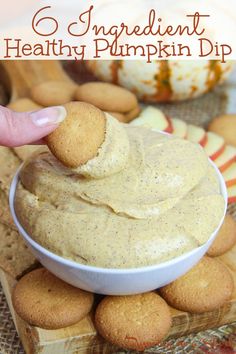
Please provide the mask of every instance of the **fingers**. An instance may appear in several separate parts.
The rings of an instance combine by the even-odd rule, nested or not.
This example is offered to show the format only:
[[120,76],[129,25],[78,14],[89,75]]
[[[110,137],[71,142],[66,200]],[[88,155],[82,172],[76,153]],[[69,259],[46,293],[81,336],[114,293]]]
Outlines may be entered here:
[[60,106],[56,107],[51,107],[43,109],[38,111],[23,113],[15,112],[7,108],[0,106],[0,144],[9,147],[14,147],[28,144],[39,141],[44,137],[49,134],[57,128],[58,124],[64,120],[66,116],[66,112],[65,108]]

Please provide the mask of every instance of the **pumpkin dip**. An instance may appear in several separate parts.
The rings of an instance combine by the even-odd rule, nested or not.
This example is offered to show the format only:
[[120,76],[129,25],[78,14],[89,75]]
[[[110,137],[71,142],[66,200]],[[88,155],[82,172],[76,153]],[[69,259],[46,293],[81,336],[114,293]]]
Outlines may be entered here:
[[215,171],[209,163],[204,151],[199,145],[140,127],[135,127],[122,124],[107,115],[106,136],[97,156],[75,171],[65,167],[48,151],[42,151],[33,156],[25,163],[21,172],[15,200],[16,213],[22,225],[32,238],[47,249],[61,256],[84,264],[108,268],[131,268],[157,264],[180,255],[206,242],[219,223],[224,211],[224,203]]

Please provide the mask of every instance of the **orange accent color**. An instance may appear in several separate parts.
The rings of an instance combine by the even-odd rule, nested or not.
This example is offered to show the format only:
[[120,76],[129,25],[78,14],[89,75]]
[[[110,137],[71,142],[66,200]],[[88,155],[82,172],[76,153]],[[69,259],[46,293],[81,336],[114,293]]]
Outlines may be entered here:
[[235,161],[236,163],[236,157],[235,157],[231,159],[226,162],[226,163],[219,167],[219,169],[222,173],[223,172],[229,168]]
[[207,91],[211,90],[214,86],[215,87],[220,80],[222,75],[222,69],[218,60],[210,60],[209,63],[209,69],[208,78],[206,83],[207,87]]
[[231,204],[236,202],[236,196],[231,196],[233,197],[228,197],[228,204]]
[[156,82],[156,94],[149,98],[153,98],[153,101],[162,102],[166,102],[170,101],[172,94],[172,90],[171,86],[170,81],[171,72],[169,67],[168,60],[162,60],[158,62],[159,64],[159,73],[155,76]]
[[222,145],[222,147],[216,152],[211,156],[210,157],[212,161],[213,159],[213,161],[219,157],[223,152],[225,149],[226,145],[224,145],[226,144]]
[[232,187],[230,186],[236,185],[236,178],[234,178],[234,179],[226,181],[226,186],[228,187]]
[[169,117],[165,115],[165,117],[168,122],[168,126],[164,131],[171,134],[173,133],[173,127],[170,117]]
[[205,147],[208,141],[208,138],[206,133],[203,138],[199,141],[199,144],[203,147]]

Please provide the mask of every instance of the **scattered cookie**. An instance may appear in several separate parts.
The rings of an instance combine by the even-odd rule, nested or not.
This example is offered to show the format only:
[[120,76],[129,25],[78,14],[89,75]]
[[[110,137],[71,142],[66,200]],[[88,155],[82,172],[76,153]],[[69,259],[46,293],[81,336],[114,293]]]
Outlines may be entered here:
[[235,258],[236,250],[236,243],[230,250],[219,257],[220,260],[229,267],[232,271],[236,273],[236,256]]
[[228,267],[228,269],[230,273],[232,276],[234,283],[234,289],[232,295],[232,299],[236,299],[236,272],[231,270],[232,269]]
[[106,112],[111,115],[119,121],[123,123],[126,123],[126,118],[124,114],[117,112]]
[[72,168],[75,168],[85,163],[96,156],[99,148],[102,144],[105,138],[106,123],[105,114],[95,107],[87,103],[81,102],[72,102],[64,105],[67,112],[66,118],[55,131],[46,137],[45,139],[49,148],[54,155],[65,165]]
[[160,289],[160,294],[167,302],[171,306],[179,310],[186,311],[192,313],[201,313],[213,310],[218,308],[231,298],[234,287],[234,283],[231,274],[223,263],[215,259],[206,256],[186,274],[170,284]]
[[171,317],[169,308],[165,301],[160,296],[154,292],[149,292],[149,293],[127,296],[107,296],[101,301],[96,310],[95,319],[95,324],[100,334],[108,341],[120,347],[128,349],[140,351],[158,344],[166,335],[171,325]]
[[75,94],[75,98],[79,101],[83,101],[92,104],[97,107],[104,111],[115,112],[123,113],[131,111],[137,107],[138,103],[136,96],[128,90],[113,84],[101,82],[89,82],[77,87]]
[[230,145],[236,146],[236,114],[226,114],[218,117],[212,120],[208,127],[209,130],[220,135],[224,138],[226,143]]
[[236,242],[236,223],[232,216],[230,215],[226,215],[224,222],[211,246],[208,250],[207,254],[212,257],[219,256],[223,254],[232,248]]
[[125,123],[128,123],[134,119],[138,117],[141,111],[141,109],[139,105],[136,106],[138,107],[136,107],[132,110],[129,112],[125,114]]
[[33,102],[31,99],[27,98],[20,98],[10,103],[7,107],[17,112],[26,112],[38,110],[42,108],[42,106],[37,104],[38,103]]
[[13,291],[12,298],[14,309],[23,320],[32,325],[47,329],[56,329],[66,327],[77,323],[89,313],[93,304],[93,294],[74,287],[66,283],[52,274],[44,268],[40,268],[29,273],[22,278],[20,280]]
[[69,81],[47,81],[33,87],[30,93],[33,100],[39,104],[46,107],[49,106],[53,106],[62,105],[69,102],[73,100],[74,93],[76,88],[76,85]]
[[[233,267],[229,267],[221,258],[222,257],[218,257],[216,258],[219,262],[223,263],[223,264],[228,270],[232,276],[234,284],[234,289],[231,297],[232,299],[236,299],[236,258],[235,256]],[[236,249],[235,247],[235,251],[234,255],[236,256]]]
[[0,223],[0,247],[1,251],[0,262],[0,267],[10,274],[12,277],[16,278],[23,274],[24,272],[33,267],[37,264],[36,260],[25,244],[22,238],[18,232]]
[[127,113],[111,112],[106,112],[116,118],[119,121],[123,123],[128,123],[134,119],[138,116],[141,110],[140,106],[138,104],[138,106],[134,108],[134,109]]

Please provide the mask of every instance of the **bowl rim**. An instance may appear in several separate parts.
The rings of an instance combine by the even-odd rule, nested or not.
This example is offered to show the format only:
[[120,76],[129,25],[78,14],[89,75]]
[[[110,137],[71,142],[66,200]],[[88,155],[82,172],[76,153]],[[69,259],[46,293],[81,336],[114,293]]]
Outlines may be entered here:
[[216,172],[220,186],[220,190],[225,202],[224,211],[221,219],[217,227],[213,232],[208,239],[204,244],[189,251],[179,256],[161,263],[148,266],[132,268],[108,268],[98,267],[90,265],[86,265],[60,256],[50,251],[35,241],[26,231],[20,223],[17,217],[15,210],[14,205],[16,190],[20,178],[19,175],[24,163],[21,164],[13,178],[10,186],[9,199],[9,204],[12,217],[15,224],[20,234],[32,247],[45,256],[65,266],[69,266],[78,270],[82,270],[95,273],[112,274],[114,275],[117,274],[121,275],[143,273],[165,268],[169,266],[173,266],[195,254],[198,250],[199,251],[206,246],[205,245],[213,240],[215,236],[219,230],[224,220],[226,214],[227,208],[227,198],[228,198],[226,185],[222,175],[217,167],[213,161],[208,158],[209,162],[214,168]]

